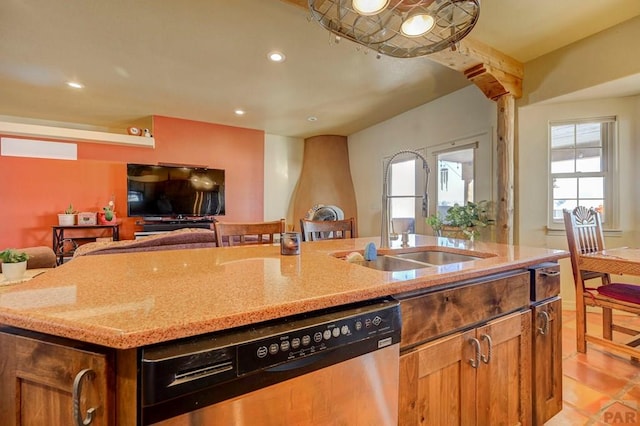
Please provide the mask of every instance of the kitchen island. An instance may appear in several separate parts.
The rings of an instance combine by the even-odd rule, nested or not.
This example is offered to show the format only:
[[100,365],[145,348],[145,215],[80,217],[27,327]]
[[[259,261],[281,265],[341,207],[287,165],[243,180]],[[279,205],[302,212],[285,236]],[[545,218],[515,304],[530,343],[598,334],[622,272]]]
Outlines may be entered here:
[[[1,394],[0,416],[11,424],[17,423],[15,410],[18,386],[32,386],[33,381],[57,389],[69,387],[79,371],[95,369],[86,398],[100,405],[93,424],[135,424],[137,417],[137,365],[139,348],[160,343],[387,296],[397,296],[401,301],[403,318],[402,355],[407,362],[401,361],[401,403],[411,408],[400,407],[401,423],[404,411],[417,410],[415,398],[403,394],[403,367],[411,364],[411,355],[430,348],[441,339],[469,332],[499,317],[518,317],[520,359],[526,369],[532,345],[531,327],[530,278],[536,275],[534,266],[556,261],[569,255],[563,251],[419,236],[411,237],[410,245],[418,247],[477,255],[477,260],[403,271],[382,271],[346,262],[343,257],[350,252],[361,251],[368,242],[380,243],[377,237],[302,243],[300,256],[281,256],[279,246],[233,247],[102,255],[81,257],[25,283],[0,288],[0,324],[11,328],[0,336]],[[412,322],[417,316],[424,319],[443,318],[426,333]],[[38,402],[21,401],[23,408],[46,400],[45,391],[41,389],[34,393],[44,398]],[[449,304],[458,311],[456,315],[436,307]],[[518,383],[531,386],[531,367],[522,373],[530,379]],[[524,424],[532,423],[532,412],[524,409]],[[531,402],[531,392],[525,388],[523,400]],[[47,363],[41,364],[34,354],[46,357]],[[465,294],[473,300],[456,300]],[[37,348],[40,342],[46,343],[47,349]],[[460,306],[467,306],[467,312],[459,312]],[[393,248],[393,252],[414,250]],[[27,340],[15,341],[14,335]],[[493,295],[487,299],[480,294]]]

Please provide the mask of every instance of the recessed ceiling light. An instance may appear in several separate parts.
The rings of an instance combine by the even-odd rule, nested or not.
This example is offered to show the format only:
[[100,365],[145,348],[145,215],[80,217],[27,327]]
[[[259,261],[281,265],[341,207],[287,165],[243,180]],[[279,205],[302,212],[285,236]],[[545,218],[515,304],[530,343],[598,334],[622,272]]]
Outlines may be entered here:
[[240,116],[245,115],[246,112],[244,110],[240,109],[237,109],[233,112],[237,115]]
[[315,116],[309,116],[307,119],[308,121],[313,122],[317,121],[319,119]]
[[269,60],[273,61],[274,62],[282,62],[286,59],[285,55],[281,52],[277,51],[271,51],[273,52],[269,52],[267,56]]
[[84,85],[78,82],[72,81],[68,81],[66,84],[70,87],[77,89],[81,89],[84,88]]

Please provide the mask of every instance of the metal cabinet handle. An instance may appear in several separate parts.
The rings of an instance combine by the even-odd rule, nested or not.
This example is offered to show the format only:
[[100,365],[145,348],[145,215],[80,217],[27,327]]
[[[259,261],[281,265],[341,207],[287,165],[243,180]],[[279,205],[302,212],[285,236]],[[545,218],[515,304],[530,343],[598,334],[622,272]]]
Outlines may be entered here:
[[492,341],[490,336],[486,334],[481,335],[481,340],[485,341],[486,339],[488,346],[487,356],[483,355],[481,357],[482,361],[486,364],[487,364],[491,361],[492,353]]
[[538,314],[539,317],[542,317],[542,327],[539,327],[538,330],[540,334],[541,335],[545,335],[548,333],[549,329],[550,320],[550,315],[545,311],[540,311]]
[[475,356],[474,358],[470,358],[469,361],[470,365],[474,368],[478,368],[480,360],[480,355],[481,349],[480,342],[475,338],[471,338],[469,341],[472,346],[474,346],[475,352]]
[[545,270],[543,270],[539,273],[543,276],[552,277],[558,276],[560,275],[560,271],[552,271],[554,270],[549,271]]
[[82,381],[85,377],[90,380],[93,380],[96,376],[93,370],[88,369],[84,369],[78,373],[74,379],[72,396],[73,404],[73,416],[76,426],[87,426],[91,424],[93,420],[96,409],[95,407],[89,408],[86,412],[86,418],[82,418],[80,411],[80,400],[82,392]]

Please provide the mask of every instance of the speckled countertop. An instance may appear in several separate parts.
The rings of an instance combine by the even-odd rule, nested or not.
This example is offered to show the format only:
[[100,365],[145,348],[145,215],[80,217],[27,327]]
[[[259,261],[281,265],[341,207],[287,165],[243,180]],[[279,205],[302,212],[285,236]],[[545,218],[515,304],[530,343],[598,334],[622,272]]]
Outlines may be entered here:
[[0,288],[0,324],[12,326],[120,349],[127,349],[343,304],[432,287],[566,257],[568,253],[560,250],[482,243],[473,243],[443,238],[412,236],[412,245],[471,250],[488,257],[480,260],[401,272],[383,272],[348,263],[332,254],[362,250],[368,242],[379,243],[379,237],[302,243],[300,256],[281,256],[278,245],[215,248],[102,255],[80,257],[26,282]]

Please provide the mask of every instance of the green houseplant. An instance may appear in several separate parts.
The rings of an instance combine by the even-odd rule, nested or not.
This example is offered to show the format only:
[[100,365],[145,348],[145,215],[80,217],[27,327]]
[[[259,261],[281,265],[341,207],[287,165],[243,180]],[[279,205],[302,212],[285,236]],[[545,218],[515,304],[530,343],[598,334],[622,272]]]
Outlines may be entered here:
[[98,212],[98,222],[103,225],[112,224],[116,223],[115,204],[113,198],[108,202],[107,206],[103,207],[103,212]]
[[58,215],[59,226],[71,226],[75,225],[76,212],[74,208],[72,203],[71,202],[67,208],[64,211]]
[[463,205],[456,204],[448,209],[444,217],[437,213],[426,218],[427,224],[431,226],[435,235],[439,236],[460,237],[473,240],[479,235],[480,229],[485,227],[492,222],[489,216],[490,204],[488,200],[483,200],[476,203],[472,202],[468,202]]
[[29,257],[27,253],[9,248],[0,252],[0,259],[2,262],[2,273],[7,281],[12,281],[21,279],[24,275],[26,271],[27,261]]

